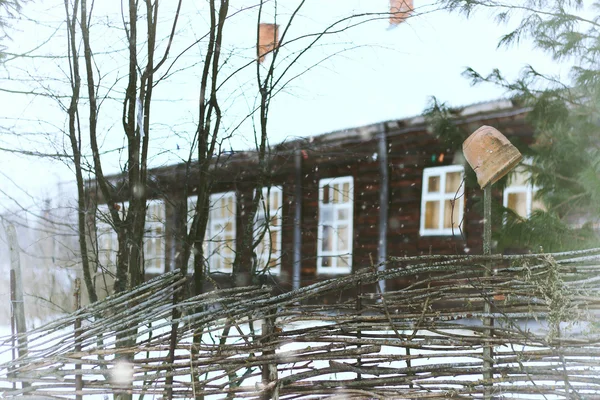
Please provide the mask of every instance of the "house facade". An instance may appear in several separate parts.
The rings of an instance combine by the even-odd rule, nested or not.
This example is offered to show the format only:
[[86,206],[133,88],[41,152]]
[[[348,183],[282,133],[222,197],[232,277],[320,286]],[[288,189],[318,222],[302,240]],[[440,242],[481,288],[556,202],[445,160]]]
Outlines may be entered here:
[[[289,290],[372,266],[391,256],[409,256],[427,254],[476,254],[482,251],[482,216],[478,203],[483,192],[464,177],[471,172],[463,157],[460,147],[432,134],[423,116],[348,129],[280,144],[271,148],[269,184],[263,188],[263,200],[253,227],[259,245],[245,256],[256,259],[258,267],[282,290]],[[211,169],[215,181],[210,199],[210,215],[204,246],[207,268],[214,282],[225,287],[232,282],[248,282],[247,277],[231,277],[232,266],[245,224],[245,210],[249,208],[256,177],[256,158],[254,152],[222,153]],[[152,275],[171,270],[181,245],[174,234],[185,228],[180,221],[189,220],[195,203],[193,182],[197,181],[194,170],[181,165],[174,165],[149,171],[147,236],[144,247],[146,273]],[[528,109],[504,100],[465,107],[458,113],[455,123],[466,136],[482,125],[492,125],[502,132],[511,140],[531,144],[532,130],[525,121]],[[536,206],[533,194],[534,190],[520,172],[513,177],[504,192],[494,193],[500,202],[526,217]],[[108,266],[115,261],[116,239],[103,218],[106,214],[106,205],[99,205],[97,228],[99,259]],[[399,289],[401,285],[388,282],[386,290]]]

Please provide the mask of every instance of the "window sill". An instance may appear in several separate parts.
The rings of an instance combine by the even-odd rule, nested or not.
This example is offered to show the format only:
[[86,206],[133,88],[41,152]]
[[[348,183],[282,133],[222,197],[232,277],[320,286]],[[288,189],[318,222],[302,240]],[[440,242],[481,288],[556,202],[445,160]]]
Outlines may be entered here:
[[351,268],[340,268],[328,269],[330,268],[325,269],[321,268],[321,269],[317,268],[317,275],[336,275],[349,274],[352,272]]
[[419,233],[421,237],[443,236],[446,237],[461,237],[461,232],[459,229],[455,229],[453,234],[452,229],[446,229],[442,230],[420,230]]

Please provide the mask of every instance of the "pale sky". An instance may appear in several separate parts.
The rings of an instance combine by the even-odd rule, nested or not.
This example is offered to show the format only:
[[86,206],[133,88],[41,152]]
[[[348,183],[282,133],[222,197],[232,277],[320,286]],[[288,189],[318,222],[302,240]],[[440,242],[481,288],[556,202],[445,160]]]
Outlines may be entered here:
[[[497,99],[506,94],[494,86],[473,87],[461,74],[467,66],[486,74],[496,67],[513,79],[525,65],[531,64],[544,73],[558,74],[562,68],[527,43],[508,50],[496,48],[498,40],[510,27],[497,25],[490,13],[478,12],[468,20],[461,15],[436,10],[435,3],[415,0],[416,15],[399,26],[391,28],[385,17],[327,37],[289,69],[289,77],[300,75],[273,99],[269,117],[270,144],[286,140],[421,114],[432,95],[454,107]],[[172,164],[187,157],[197,117],[199,84],[205,45],[195,46],[172,65],[172,75],[156,86],[151,121],[151,167]],[[92,31],[92,45],[102,77],[102,93],[116,100],[106,99],[100,111],[101,141],[107,172],[118,172],[125,159],[120,156],[124,142],[120,101],[126,80],[127,60],[120,16],[120,0],[103,0],[95,5],[96,25]],[[68,118],[55,99],[43,97],[0,92],[1,120],[0,146],[53,153],[69,147],[64,134]],[[7,194],[26,204],[54,192],[58,182],[71,181],[75,177],[64,163],[0,152],[0,213],[14,206]],[[65,55],[64,4],[62,0],[46,0],[24,6],[24,14],[39,24],[24,19],[15,24],[11,42],[6,43],[10,52],[21,53],[37,48],[32,55]],[[252,148],[254,142],[252,119],[243,119],[256,103],[256,69],[255,64],[225,82],[221,94],[224,134],[234,134],[224,149],[244,150]],[[0,88],[69,95],[67,59],[62,58],[23,58],[8,62],[0,72]],[[308,0],[288,33],[287,39],[318,32],[341,17],[362,12],[387,11],[388,0]],[[225,28],[223,77],[255,57],[257,11],[255,7],[230,18]],[[206,33],[206,1],[185,1],[177,36],[167,66],[185,48]],[[282,49],[276,71],[283,71],[307,40],[296,42]],[[277,23],[284,28],[297,1],[288,0],[277,2]],[[172,2],[162,2],[161,33],[169,31]],[[229,14],[253,4],[257,0],[234,0]],[[262,22],[273,22],[273,0],[266,3]],[[29,198],[17,185],[35,197]],[[85,112],[81,122],[85,131]],[[7,136],[6,129],[16,134]]]

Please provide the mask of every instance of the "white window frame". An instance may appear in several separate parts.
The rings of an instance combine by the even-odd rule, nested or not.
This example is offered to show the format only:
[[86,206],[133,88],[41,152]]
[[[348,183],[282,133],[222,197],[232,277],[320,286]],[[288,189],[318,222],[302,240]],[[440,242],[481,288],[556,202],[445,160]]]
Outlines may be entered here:
[[[319,208],[317,246],[317,273],[326,274],[347,274],[351,272],[353,260],[353,236],[354,214],[354,178],[350,176],[327,178],[319,180],[319,200],[318,204]],[[344,253],[337,252],[337,240],[332,242],[333,250],[329,251],[323,250],[323,232],[324,222],[322,219],[324,209],[331,209],[332,220],[328,221],[335,231],[340,224],[338,218],[338,211],[345,209],[348,213],[348,231],[347,236],[349,251]],[[334,183],[339,184],[349,183],[349,201],[344,203],[331,203],[323,204],[324,196],[324,187]],[[339,256],[349,256],[349,266],[337,266]],[[332,266],[322,266],[323,257],[331,257],[332,262]]]
[[[161,274],[165,272],[165,261],[166,251],[165,231],[166,211],[164,199],[152,199],[147,201],[146,206],[147,207],[144,231],[144,269],[145,273],[156,274]],[[159,247],[159,251],[154,250]]]
[[[510,194],[521,193],[526,193],[526,214],[525,218],[529,218],[531,216],[535,194],[539,188],[539,187],[533,185],[531,181],[531,172],[526,170],[518,172],[519,168],[526,169],[527,166],[531,165],[531,160],[526,159],[509,174],[508,180],[509,184],[508,183],[503,192],[503,206],[508,209],[508,199]],[[527,183],[524,185],[511,185],[510,180],[515,176],[514,173],[521,173],[526,175]],[[513,209],[512,211],[516,213]]]
[[[98,205],[96,213],[96,238],[97,258],[101,268],[111,271],[116,271],[116,267],[118,247],[118,238],[114,228],[112,225],[112,221],[109,210],[108,205],[102,204],[103,205]],[[122,210],[118,212],[122,214]]]
[[[262,187],[262,198],[257,209],[254,228],[254,239],[255,241],[264,233],[262,240],[262,246],[270,250],[257,254],[257,272],[266,272],[272,275],[279,275],[281,271],[282,215],[283,192],[281,186]],[[270,222],[265,226],[258,226],[259,219]],[[273,209],[273,197],[278,195],[277,207]],[[272,250],[273,246],[271,240],[275,233],[275,251]],[[269,267],[269,262],[276,261],[274,266]],[[255,252],[259,249],[260,244],[256,247]],[[274,226],[272,222],[274,218],[276,222]]]
[[[218,227],[231,221],[233,231],[232,246],[233,258],[231,261],[232,264],[235,258],[237,229],[236,225],[237,213],[237,196],[235,191],[215,193],[210,195],[209,217],[205,236],[206,246],[206,258],[208,266],[208,271],[213,272],[232,273],[232,270],[224,267],[226,258],[218,250],[220,246],[218,243],[224,240],[225,232]],[[214,212],[214,206],[221,198],[233,198],[233,204],[232,215],[224,218],[216,218]]]
[[[453,193],[445,193],[446,181],[446,176],[448,173],[461,172],[461,182],[464,177],[464,167],[461,165],[447,165],[449,166],[432,167],[423,169],[420,224],[420,236],[445,236],[460,235],[463,223],[464,209],[464,183],[461,183],[457,192]],[[443,228],[445,213],[444,201],[456,199],[455,207],[458,207],[459,212],[457,224],[456,228]],[[438,228],[425,228],[426,204],[429,201],[435,201],[439,202],[440,211],[439,213]],[[436,176],[440,177],[440,192],[434,193],[429,193],[429,177]]]
[[[188,233],[192,223],[195,211],[197,200],[197,195],[187,197],[187,214],[186,226],[187,230],[186,234]],[[195,261],[194,244],[193,242],[190,251],[190,255],[188,259],[188,275],[193,275],[195,267],[194,263]],[[204,261],[206,264],[206,258],[208,253],[207,242],[206,238],[207,234],[205,232],[205,239],[202,244],[203,248],[204,257]]]
[[[164,199],[151,199],[146,202],[147,208],[143,242],[144,272],[147,274],[161,274],[165,272],[165,224],[166,212]],[[109,268],[117,263],[118,242],[118,237],[112,225],[112,220],[109,212],[108,205],[98,205],[97,212],[102,215],[102,219],[98,218],[96,222],[98,254],[98,258],[100,262],[105,261],[108,265],[101,265],[106,268]],[[119,204],[120,208],[119,211],[121,218],[126,217],[129,203],[125,202]],[[156,252],[150,254],[150,243],[154,243],[153,247],[160,246],[160,250],[157,255]],[[110,249],[105,249],[103,244],[107,242],[110,244]],[[109,252],[109,257],[100,255]],[[159,260],[158,267],[154,261]]]

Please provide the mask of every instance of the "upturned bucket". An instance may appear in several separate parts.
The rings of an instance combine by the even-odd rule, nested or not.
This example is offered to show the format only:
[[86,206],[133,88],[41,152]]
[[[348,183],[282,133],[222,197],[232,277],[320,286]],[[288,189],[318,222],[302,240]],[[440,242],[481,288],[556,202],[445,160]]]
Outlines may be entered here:
[[478,182],[481,188],[494,183],[510,172],[523,158],[518,149],[499,131],[493,127],[484,125],[471,134],[463,143],[463,152],[466,159],[475,172],[477,177]]

